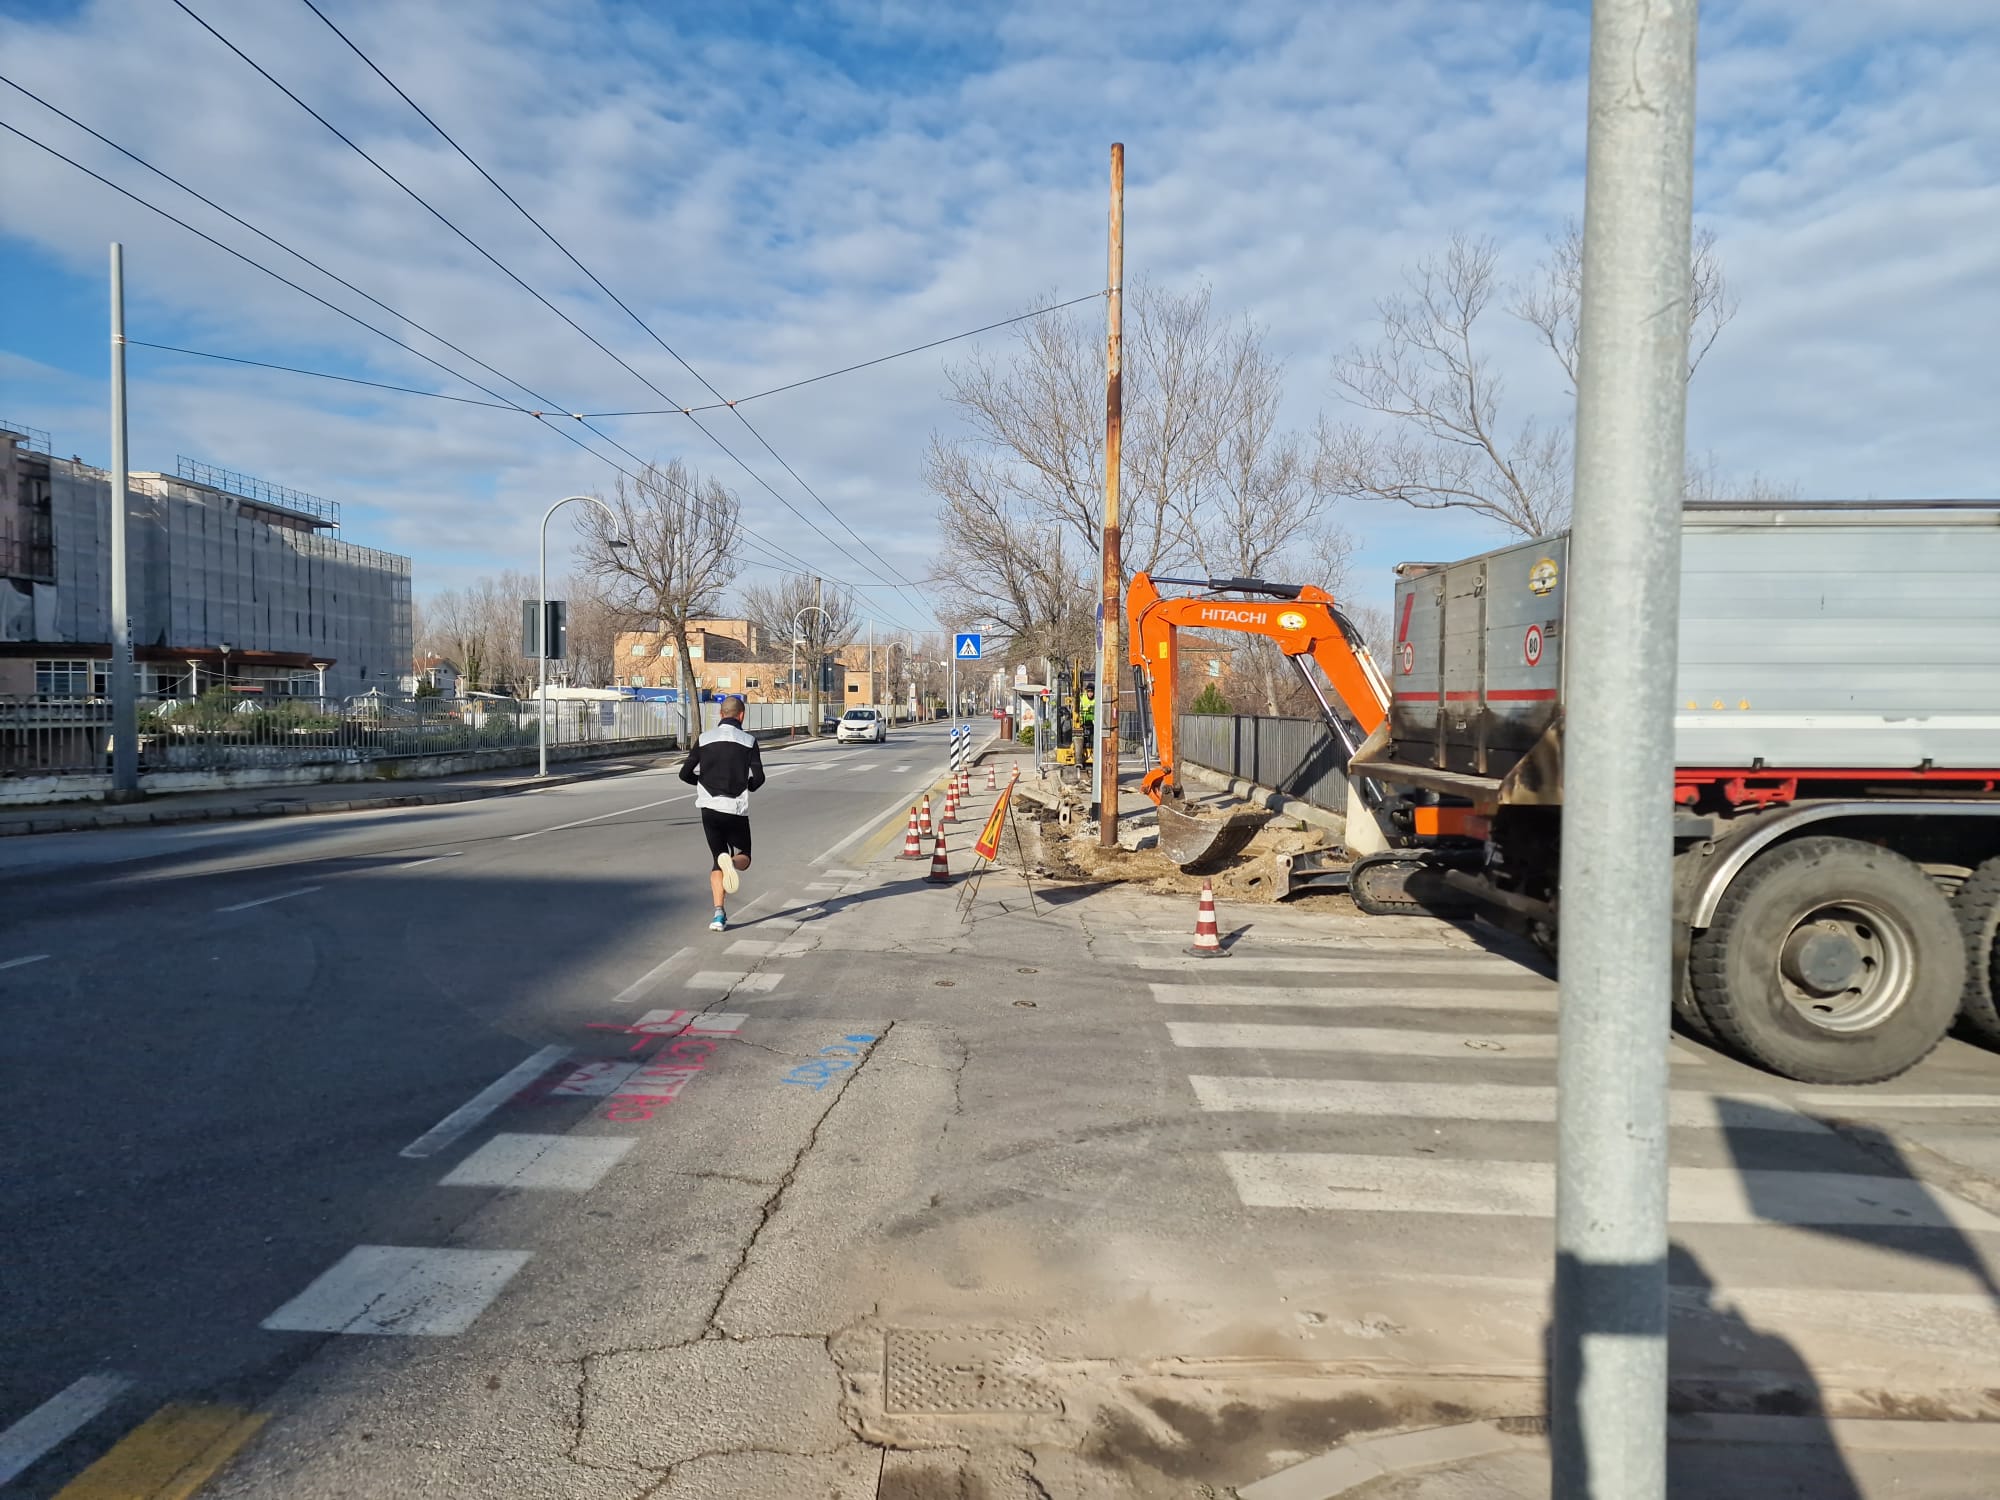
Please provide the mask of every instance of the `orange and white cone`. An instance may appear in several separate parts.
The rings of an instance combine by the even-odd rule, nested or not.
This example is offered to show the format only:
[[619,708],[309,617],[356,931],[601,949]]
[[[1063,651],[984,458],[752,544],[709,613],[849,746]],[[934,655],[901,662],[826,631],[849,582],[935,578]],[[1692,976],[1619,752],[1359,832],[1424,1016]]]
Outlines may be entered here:
[[986,767],[987,773],[986,791],[993,792],[998,791],[996,769],[994,765],[990,764]]
[[930,805],[930,799],[927,794],[920,805],[920,832],[923,837],[930,837],[934,831]]
[[923,855],[918,817],[918,808],[913,804],[910,813],[901,857],[907,859],[922,859]]
[[942,822],[948,824],[958,822],[959,800],[957,785],[955,780],[948,789],[942,813]]
[[949,884],[951,879],[947,855],[946,836],[940,828],[936,836],[931,866],[926,883]]
[[1200,899],[1194,943],[1190,951],[1196,956],[1207,957],[1227,956],[1220,943],[1212,884],[1205,877]]

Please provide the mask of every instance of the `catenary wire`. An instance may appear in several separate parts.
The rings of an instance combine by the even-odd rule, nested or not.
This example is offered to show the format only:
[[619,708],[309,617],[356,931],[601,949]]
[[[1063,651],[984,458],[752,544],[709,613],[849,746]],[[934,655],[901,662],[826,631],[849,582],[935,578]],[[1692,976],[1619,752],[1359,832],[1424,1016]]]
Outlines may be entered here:
[[[390,170],[182,1],[172,0],[173,4],[232,53],[314,119],[523,290],[662,399],[671,403],[675,399],[541,294]],[[827,534],[697,420],[696,426],[732,461],[832,547],[881,581],[887,582],[878,571]],[[604,440],[629,453],[619,441],[599,431]],[[920,610],[931,613],[928,602],[917,599]]]
[[[428,124],[446,143],[623,312],[720,402],[738,417],[739,422],[779,465],[857,544],[872,554],[899,582],[914,590],[915,586],[874,549],[819,494],[732,403],[617,294],[487,170],[311,0],[301,0],[372,72]],[[776,498],[780,496],[683,406],[679,411]],[[669,401],[673,400],[641,375],[644,382]],[[919,607],[930,611],[929,602],[918,598]]]
[[[295,250],[118,144],[9,79],[0,79],[20,92],[220,213],[393,316],[545,405],[547,411],[533,410],[470,377],[246,255],[159,206],[152,203],[42,141],[1,120],[4,129],[136,203],[342,317],[375,334],[451,376],[495,398],[494,403],[472,402],[469,398],[451,397],[447,399],[517,411],[529,416],[637,483],[638,476],[581,440],[547,415],[554,410],[582,425],[644,468],[646,461],[624,445],[539,392],[500,371]],[[787,557],[790,565],[760,561],[760,565],[804,577],[825,573],[808,561],[754,535],[745,527],[745,539],[770,555]],[[843,588],[858,587],[846,580],[829,578]],[[318,374],[323,372],[295,371],[302,374]],[[427,395],[440,395],[434,392],[412,392]],[[204,356],[227,359],[232,356]],[[181,351],[199,355],[201,351]]]
[[1015,324],[1048,315],[1087,302],[1101,300],[1106,294],[1100,291],[1053,304],[904,349],[787,383],[745,396],[689,408],[661,408],[625,411],[590,412],[582,414],[594,418],[622,418],[665,415],[688,415],[734,407],[862,370]]

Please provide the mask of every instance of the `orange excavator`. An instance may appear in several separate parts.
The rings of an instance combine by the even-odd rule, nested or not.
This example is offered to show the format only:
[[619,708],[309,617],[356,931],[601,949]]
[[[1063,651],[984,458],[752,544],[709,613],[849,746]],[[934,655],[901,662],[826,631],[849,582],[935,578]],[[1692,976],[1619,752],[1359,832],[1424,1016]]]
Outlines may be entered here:
[[[1175,741],[1180,629],[1256,634],[1275,642],[1309,687],[1340,750],[1342,771],[1389,716],[1391,692],[1359,632],[1328,592],[1313,585],[1280,584],[1252,578],[1186,579],[1136,574],[1126,591],[1130,657],[1140,718],[1147,728],[1150,765],[1141,786],[1158,810],[1161,851],[1180,866],[1198,865],[1244,843],[1268,814],[1253,808],[1220,816],[1190,808],[1179,780]],[[1388,786],[1372,778],[1349,776],[1345,844],[1353,863],[1337,873],[1362,910],[1381,915],[1458,910],[1466,904],[1442,880],[1442,871],[1476,861],[1479,847],[1466,824],[1472,808],[1459,809],[1433,793]],[[1306,664],[1310,658],[1334,693],[1331,701]],[[1164,596],[1159,585],[1196,589],[1194,594]]]

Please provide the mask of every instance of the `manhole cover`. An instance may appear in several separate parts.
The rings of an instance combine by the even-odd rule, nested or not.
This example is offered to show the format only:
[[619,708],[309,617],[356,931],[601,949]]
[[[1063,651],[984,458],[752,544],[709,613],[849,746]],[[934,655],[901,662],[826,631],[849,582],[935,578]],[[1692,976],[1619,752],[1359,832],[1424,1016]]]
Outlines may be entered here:
[[920,1329],[890,1328],[885,1331],[885,1411],[899,1413],[978,1413],[1059,1412],[1062,1405],[1053,1391],[1034,1376],[1044,1366],[1040,1341],[1035,1335],[996,1329]]
[[1023,1008],[1037,1008],[1037,1002],[1023,999],[1014,1001],[1013,1006]]
[[1024,974],[1034,974],[1040,971],[1034,967],[1019,967],[1016,972]]
[[934,980],[934,987],[954,987],[956,982],[948,979]]

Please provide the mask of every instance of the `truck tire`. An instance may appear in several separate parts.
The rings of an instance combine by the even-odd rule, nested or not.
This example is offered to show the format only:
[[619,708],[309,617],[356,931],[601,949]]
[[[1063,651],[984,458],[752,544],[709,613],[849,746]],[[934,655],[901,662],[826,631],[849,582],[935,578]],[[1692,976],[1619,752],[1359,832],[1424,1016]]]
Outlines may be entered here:
[[1728,888],[1708,929],[1695,935],[1690,952],[1689,982],[1703,1017],[1724,1042],[1753,1062],[1800,1082],[1836,1085],[1878,1083],[1907,1071],[1935,1048],[1953,1023],[1965,985],[1964,948],[1949,901],[1918,865],[1899,855],[1859,841],[1825,836],[1798,839],[1755,858]]
[[2000,1047],[2000,857],[1982,863],[1962,885],[1953,904],[1966,951],[1967,977],[1960,1008],[1961,1024],[1968,1035],[1990,1046]]

